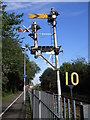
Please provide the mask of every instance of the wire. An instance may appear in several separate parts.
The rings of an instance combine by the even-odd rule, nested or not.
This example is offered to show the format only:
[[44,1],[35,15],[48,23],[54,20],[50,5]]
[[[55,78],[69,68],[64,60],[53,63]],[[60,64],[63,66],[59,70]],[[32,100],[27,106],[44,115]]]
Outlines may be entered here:
[[56,29],[57,37],[57,45],[59,45],[58,36],[57,30],[57,26],[56,25]]

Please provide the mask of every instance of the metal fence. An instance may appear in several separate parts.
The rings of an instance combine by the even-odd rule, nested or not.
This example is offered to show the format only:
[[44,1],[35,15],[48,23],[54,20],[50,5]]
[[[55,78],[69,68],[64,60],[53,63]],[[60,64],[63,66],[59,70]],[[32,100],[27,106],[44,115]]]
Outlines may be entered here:
[[[58,95],[54,94],[51,94],[43,91],[31,90],[29,88],[30,101],[31,105],[31,109],[33,118],[52,118],[57,120],[58,119],[62,118],[66,119],[68,118],[69,120],[72,119],[76,120],[76,118],[79,119],[83,120],[84,119],[83,112],[83,107],[82,103],[78,102],[77,103],[74,99],[73,102],[73,115],[72,112],[71,100],[67,98],[63,97],[60,96],[60,102],[58,102]],[[58,104],[60,104],[60,110],[58,113]],[[74,119],[73,117],[74,115]]]

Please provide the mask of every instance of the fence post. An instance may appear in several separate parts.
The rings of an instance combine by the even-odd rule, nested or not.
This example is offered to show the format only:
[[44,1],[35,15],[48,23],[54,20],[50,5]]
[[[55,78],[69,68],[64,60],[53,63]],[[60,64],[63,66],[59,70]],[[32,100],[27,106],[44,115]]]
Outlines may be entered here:
[[60,103],[60,118],[63,118],[62,111],[62,98],[61,96]]
[[88,119],[89,120],[90,120],[90,115],[89,117],[90,113],[90,107],[89,109],[90,105],[88,104],[84,104],[83,107],[83,112],[84,120]]
[[84,120],[83,109],[83,105],[81,101],[80,103],[80,120]]
[[39,119],[41,119],[41,91],[39,91]]
[[35,101],[35,90],[33,90],[33,118],[37,117],[34,115],[36,115],[35,112],[35,104],[36,106]]
[[57,100],[56,95],[54,100],[55,100],[54,104],[55,102],[55,112],[57,115]]
[[74,119],[76,120],[76,111],[75,100],[73,100],[74,110]]
[[66,102],[64,97],[64,119],[66,119]]
[[69,120],[70,120],[70,99],[68,99],[68,116]]
[[31,93],[31,116],[33,120],[33,91],[32,89],[30,95]]

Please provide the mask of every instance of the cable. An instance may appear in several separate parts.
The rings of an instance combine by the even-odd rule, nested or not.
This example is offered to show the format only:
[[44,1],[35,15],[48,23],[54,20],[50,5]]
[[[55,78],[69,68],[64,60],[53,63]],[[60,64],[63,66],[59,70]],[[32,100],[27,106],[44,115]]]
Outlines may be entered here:
[[56,25],[56,29],[57,37],[57,47],[59,45],[58,36],[57,30],[57,26]]

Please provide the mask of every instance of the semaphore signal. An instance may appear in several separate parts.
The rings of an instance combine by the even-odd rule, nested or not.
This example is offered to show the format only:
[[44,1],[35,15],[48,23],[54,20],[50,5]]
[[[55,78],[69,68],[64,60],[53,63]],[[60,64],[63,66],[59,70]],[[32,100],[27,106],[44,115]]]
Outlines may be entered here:
[[31,24],[27,29],[25,25],[22,26],[25,28],[21,29],[21,28],[17,31],[20,32],[30,32]]
[[46,14],[29,14],[29,18],[34,19],[34,18],[43,19],[47,19],[48,17],[48,15]]
[[[37,22],[33,22],[33,24],[27,28],[23,25],[24,29],[22,30],[18,30],[24,32],[29,32],[29,36],[34,40],[34,46],[31,46],[30,50],[32,55],[33,53],[35,57],[36,58],[40,57],[42,59],[47,63],[55,70],[56,70],[57,76],[57,80],[58,96],[58,112],[60,117],[60,106],[61,90],[60,77],[60,73],[58,61],[58,56],[60,52],[61,46],[57,46],[56,30],[56,18],[57,18],[59,14],[58,12],[53,9],[55,8],[51,8],[51,10],[50,14],[29,14],[29,18],[33,19],[37,18],[38,19],[45,19],[49,20],[47,22],[51,24],[53,28],[53,34],[54,42],[54,46],[38,46],[37,41],[37,34],[38,34],[37,32],[40,28],[40,26],[35,23]],[[53,64],[49,62],[42,54],[43,52],[47,53],[46,52],[50,53],[49,52],[52,54],[52,52],[55,56],[55,66],[51,65]]]

